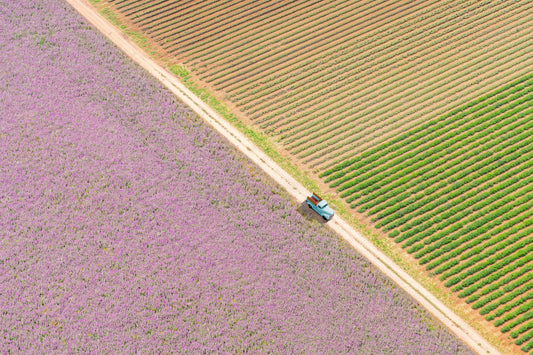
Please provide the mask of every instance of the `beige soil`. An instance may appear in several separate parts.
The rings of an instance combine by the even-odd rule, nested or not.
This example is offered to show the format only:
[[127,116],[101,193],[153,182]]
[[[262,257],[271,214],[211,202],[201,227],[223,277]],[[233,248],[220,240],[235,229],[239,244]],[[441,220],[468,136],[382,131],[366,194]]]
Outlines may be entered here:
[[[258,53],[254,53],[253,60],[253,65],[248,65],[248,63],[238,64],[230,62],[221,66],[222,71],[227,75],[215,81],[225,88],[243,79],[244,78],[236,78],[236,70],[241,68],[248,73],[244,79],[249,80],[254,78],[259,75],[263,75],[265,67],[269,67],[272,57],[279,56],[286,58],[281,61],[287,65],[301,60],[299,53],[295,53],[294,49],[306,43],[306,52],[310,46],[317,48],[317,47],[328,48],[331,44],[336,42],[343,37],[346,31],[352,31],[353,25],[350,21],[349,15],[360,9],[346,8],[346,13],[343,11],[339,13],[340,17],[320,24],[322,34],[317,34],[310,30],[300,33],[300,28],[296,27],[293,31],[287,33],[283,30],[275,35],[278,37],[289,35],[288,39],[284,39],[282,45],[277,50],[265,53],[261,57]],[[296,52],[301,52],[303,49],[297,49]],[[346,15],[347,19],[341,20]],[[235,58],[240,61],[241,57]],[[209,77],[204,78],[209,81]]]
[[[221,27],[219,34],[215,37],[215,41],[206,41],[200,45],[201,50],[195,49],[190,57],[201,58],[206,58],[205,63],[207,64],[203,70],[204,75],[209,75],[211,66],[214,60],[217,61],[222,58],[226,61],[231,61],[235,55],[242,53],[242,50],[234,50],[226,51],[227,48],[242,48],[245,44],[247,49],[256,51],[265,46],[272,33],[278,32],[283,25],[286,29],[287,34],[290,30],[287,17],[297,14],[316,12],[315,8],[320,4],[316,3],[309,5],[304,1],[300,1],[300,3],[288,10],[283,10],[279,12],[274,20],[267,14],[261,16],[261,20],[256,23],[253,15],[249,16],[240,20],[238,24],[242,24],[243,29],[235,29],[228,26]],[[251,41],[241,34],[248,34],[250,25],[254,27],[254,34],[262,38]],[[218,55],[213,59],[214,55],[209,53],[213,47],[217,48]],[[250,24],[243,24],[250,20]],[[228,32],[223,32],[226,28]],[[271,47],[266,50],[274,49]],[[221,52],[225,52],[222,56]],[[216,37],[221,36],[221,38]]]
[[[218,3],[211,14],[207,18],[202,12],[201,5],[196,9],[199,15],[188,19],[189,21],[185,23],[179,23],[179,26],[172,26],[172,30],[167,33],[156,34],[155,38],[162,37],[167,43],[164,47],[171,50],[178,49],[186,53],[188,47],[210,36],[217,36],[224,27],[233,22],[236,18],[246,14],[253,17],[255,11],[260,11],[263,7],[268,6],[267,1],[263,0],[248,4],[235,2],[225,5]],[[174,21],[179,15],[175,14],[170,17]],[[177,40],[179,49],[173,47]]]
[[[461,85],[464,87],[469,86],[469,84],[473,84],[476,81],[478,81],[477,76],[474,72],[473,76],[477,79],[472,79],[472,82],[464,83]],[[439,106],[442,101],[443,100],[437,100],[435,101],[439,101],[434,104],[433,108],[434,107],[439,107]],[[500,77],[502,81],[506,79],[504,78],[508,78],[508,76],[504,76],[500,75]],[[413,103],[406,99],[402,98],[402,99],[411,104],[413,104]],[[455,83],[452,83],[448,85],[450,86],[454,84]],[[432,110],[429,112],[434,112],[434,110]],[[477,85],[478,87],[482,85]],[[515,60],[520,60],[518,59],[517,59]],[[480,84],[478,83],[477,83],[475,84]],[[458,96],[457,93],[456,96]]]
[[[347,33],[360,33],[368,26],[363,26],[363,28],[354,28],[352,23],[348,22],[339,27],[337,23],[329,21],[334,23],[325,29],[334,29],[335,35],[324,35],[321,37],[311,36],[305,51],[299,50],[299,53],[291,55],[294,51],[295,43],[289,42],[279,47],[277,51],[269,53],[267,57],[262,62],[256,63],[254,60],[254,65],[246,68],[248,71],[252,70],[252,74],[249,74],[245,77],[246,81],[259,81],[266,76],[274,74],[285,69],[299,64],[303,59],[307,60],[314,57],[323,58],[325,53],[334,53],[332,47],[336,47],[344,45],[346,41],[344,35]],[[243,84],[242,79],[223,82],[224,90],[231,90],[232,87],[240,89],[247,86]],[[270,57],[286,53],[287,57],[277,63],[270,63]],[[275,33],[275,37],[283,36],[286,33],[282,30]],[[264,69],[261,65],[265,63],[269,63]],[[369,15],[362,16],[368,19],[373,17]],[[385,20],[381,20],[377,23],[380,24]],[[295,33],[299,32],[295,29]]]
[[[379,28],[367,31],[366,27],[362,27],[350,37],[350,42],[355,44],[362,43],[372,37],[379,35]],[[380,26],[388,24],[388,27],[394,27],[400,20],[404,21],[402,17],[396,20],[387,18],[385,21],[380,21],[375,25]],[[322,55],[318,58],[322,61],[325,60],[324,68],[338,67],[340,63],[337,64],[333,63],[331,59],[322,57],[323,53],[319,53]],[[404,28],[400,31],[396,31],[395,35],[400,37],[415,29],[415,25],[413,24]],[[346,44],[345,38],[342,37],[336,42],[329,41],[329,45],[334,49]],[[368,51],[363,48],[354,52],[353,56],[364,56]],[[276,101],[276,105],[284,106],[284,99],[292,97],[292,95],[286,95],[286,98],[278,98]],[[410,12],[414,9],[409,9],[399,13],[400,16],[408,16],[406,15],[415,16]],[[372,51],[376,51],[380,48],[384,48],[388,45],[385,42],[383,45],[371,48]],[[301,85],[297,82],[290,85],[296,88]],[[365,64],[365,67],[372,68],[373,66],[369,64]],[[324,83],[320,82],[317,86],[322,87]],[[385,69],[388,73],[390,70],[390,66]],[[419,26],[423,26],[423,22],[416,25]],[[273,72],[279,72],[276,68]],[[365,82],[366,84],[366,80],[371,78],[366,77]],[[306,59],[310,56],[306,55]],[[307,83],[309,79],[305,79]],[[310,95],[313,92],[309,92]],[[305,93],[306,96],[309,93]]]

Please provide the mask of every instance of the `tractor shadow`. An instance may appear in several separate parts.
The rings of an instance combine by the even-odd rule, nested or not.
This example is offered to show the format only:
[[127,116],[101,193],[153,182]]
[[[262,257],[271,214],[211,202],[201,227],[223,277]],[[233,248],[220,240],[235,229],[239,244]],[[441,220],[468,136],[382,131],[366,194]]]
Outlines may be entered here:
[[313,220],[321,224],[325,224],[328,222],[327,221],[323,219],[323,218],[307,205],[306,201],[304,199],[304,201],[300,203],[297,209],[298,214],[299,213],[305,218],[309,220]]

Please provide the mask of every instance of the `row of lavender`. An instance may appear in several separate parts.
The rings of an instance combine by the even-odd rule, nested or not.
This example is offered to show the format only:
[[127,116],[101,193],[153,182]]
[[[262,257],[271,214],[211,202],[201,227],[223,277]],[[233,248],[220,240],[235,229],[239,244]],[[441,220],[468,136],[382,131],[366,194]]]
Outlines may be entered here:
[[302,216],[283,192],[163,88],[97,33],[68,5],[58,0],[0,1],[0,348],[11,353],[44,352],[134,353],[159,352],[209,353],[213,352],[422,353],[469,353],[468,349],[326,229]]

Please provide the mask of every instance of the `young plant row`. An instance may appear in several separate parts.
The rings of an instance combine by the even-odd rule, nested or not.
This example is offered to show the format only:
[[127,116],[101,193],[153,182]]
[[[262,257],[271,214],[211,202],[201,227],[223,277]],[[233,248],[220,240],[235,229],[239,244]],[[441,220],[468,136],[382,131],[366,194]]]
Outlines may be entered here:
[[[350,143],[360,138],[354,137],[352,131],[347,126],[345,131],[343,128],[343,132],[351,132],[349,133],[336,132],[328,133],[324,132],[325,136],[320,138],[323,143],[319,145],[314,144],[311,149],[305,152],[301,151],[304,149],[311,146],[308,144],[297,150],[301,152],[299,156],[302,157],[307,157],[317,153],[319,151],[328,148],[328,151],[334,151],[348,143]],[[390,107],[384,108],[380,111],[375,111],[375,107],[371,107],[367,111],[363,111],[359,108],[356,115],[348,118],[350,120],[344,123],[352,122],[360,117],[366,117],[374,123],[371,124],[375,125],[375,120],[379,118],[380,121],[392,114]],[[352,100],[349,93],[345,93],[340,97],[332,98],[335,107],[339,106],[347,108],[348,102]],[[437,102],[442,98],[434,97],[435,93],[428,92],[425,96],[421,97],[420,100],[433,99],[431,100]],[[380,102],[379,106],[386,106],[392,104],[398,106],[396,99],[390,99],[392,100]],[[329,103],[322,101],[318,108],[329,106]],[[334,117],[335,121],[342,121],[345,117]],[[346,104],[339,100],[343,97],[347,99]],[[286,116],[283,121],[285,122],[291,121]],[[444,92],[445,88],[442,87],[437,91]],[[450,88],[457,87],[452,82]],[[333,106],[328,108],[329,112],[334,108]],[[328,142],[327,140],[334,137],[336,138]],[[307,115],[303,112],[298,115]],[[331,145],[337,142],[336,146]],[[346,140],[340,145],[342,140]],[[491,60],[494,58],[490,58],[486,60]],[[275,115],[280,114],[277,111]],[[360,126],[360,122],[356,124]],[[316,126],[321,127],[322,125]],[[498,65],[497,63],[493,65]]]
[[[353,57],[358,55],[359,51],[375,46],[390,46],[394,39],[402,37],[404,31],[413,31],[413,20],[409,21],[409,17],[401,17],[392,22],[396,24],[406,23],[403,26],[399,25],[398,31],[383,36],[383,30],[379,23],[367,28],[368,23],[361,23],[360,27],[354,20],[355,16],[346,18],[346,26],[336,23],[337,33],[333,36],[326,36],[326,40],[318,47],[320,36],[328,35],[322,31],[316,33],[316,26],[309,27],[309,30],[315,30],[315,36],[312,40],[312,46],[306,42],[302,42],[297,38],[292,40],[284,35],[275,37],[275,42],[280,43],[289,42],[293,48],[304,44],[306,51],[304,56],[292,57],[284,57],[282,61],[278,61],[279,52],[268,52],[265,57],[269,59],[268,65],[263,65],[263,70],[259,71],[253,66],[247,67],[247,71],[252,70],[257,74],[251,76],[246,80],[241,81],[234,89],[239,89],[239,93],[243,94],[250,89],[250,85],[261,77],[268,77],[272,76],[281,77],[290,77],[294,71],[305,71],[310,68],[305,66],[310,58],[314,58],[313,62],[330,61],[340,54],[345,53],[351,53]],[[250,48],[249,55],[241,56],[241,60],[255,56],[253,48]],[[330,14],[332,23],[336,21],[335,14]],[[359,33],[363,27],[365,31],[361,36]],[[301,21],[298,27],[305,27],[307,22],[302,26]],[[282,64],[281,67],[272,63]],[[276,81],[273,85],[280,85]],[[362,15],[360,10],[358,16]]]
[[232,5],[231,1],[223,0],[204,5],[200,8],[193,6],[184,11],[180,11],[175,8],[170,12],[165,13],[165,15],[158,18],[155,22],[146,27],[145,31],[155,39],[163,43],[170,42],[172,36],[180,33],[186,37],[189,32],[193,36],[201,34],[216,22],[216,17],[211,15],[216,14],[221,9]]
[[[382,77],[380,82],[383,86],[390,87],[389,85],[385,85],[386,83],[385,79],[376,69],[376,64],[378,69],[382,66],[387,68],[385,75],[392,75],[396,73],[396,70],[391,72],[390,68],[390,64],[388,65],[384,63],[378,63],[374,64],[376,60],[382,61],[392,59],[391,64],[397,62],[399,57],[403,53],[395,53],[399,51],[397,50],[395,45],[390,46],[390,39],[386,42],[389,46],[385,48],[387,48],[387,52],[394,52],[390,54],[375,54],[369,59],[374,65],[370,66],[364,62],[365,57],[361,58],[360,66],[362,65],[365,71],[369,69],[381,77]],[[428,41],[427,31],[418,37],[410,34],[408,41],[403,40],[398,42],[398,48],[406,48],[401,50],[406,52],[412,49],[409,48],[416,47],[421,51],[431,44],[431,45],[436,46],[442,45],[445,36],[451,36],[447,33],[442,35],[442,31],[439,31],[439,35],[444,37],[434,41]],[[450,26],[449,21],[442,20],[448,25],[445,30],[445,32],[454,30],[453,26],[460,26],[456,24]],[[429,27],[438,26],[441,24],[434,21],[426,25],[421,27],[425,28]],[[427,55],[431,55],[433,57],[439,54],[435,53],[437,49],[433,48],[433,50],[428,51]],[[402,70],[398,72],[404,76],[408,75],[408,68],[401,68],[407,70]],[[362,85],[372,82],[372,78],[375,76],[369,76]],[[463,24],[463,27],[456,27],[461,29],[466,31],[470,24]],[[415,53],[409,56],[413,58],[412,62],[418,57],[419,53]],[[286,106],[283,98],[282,98],[280,103],[279,99],[275,100],[281,105]],[[280,86],[278,89],[288,86],[284,82],[280,82]],[[362,56],[356,52],[353,54],[358,58]],[[419,43],[414,43],[415,40],[423,40]],[[294,89],[295,85],[291,82],[290,86]],[[470,36],[464,36],[472,40],[473,37],[469,35]],[[398,83],[399,79],[395,77],[395,82]],[[291,97],[291,94],[288,94],[284,97]],[[472,25],[473,29],[479,26]],[[301,93],[301,88],[296,91]],[[462,57],[466,57],[469,56],[465,53],[466,54]],[[339,67],[336,63],[335,68]],[[265,106],[266,109],[267,107],[269,112],[270,108]],[[351,75],[350,78],[354,77],[354,75]],[[296,70],[300,71],[300,67]],[[348,87],[345,91],[349,91]],[[451,60],[450,63],[454,63]],[[306,99],[303,96],[302,99]],[[376,53],[375,51],[371,53]],[[318,89],[318,87],[314,89]],[[471,21],[471,19],[468,20]]]
[[[339,40],[349,38],[358,28],[349,25],[353,20],[353,16],[357,8],[346,11],[340,11],[340,9],[323,14],[321,20],[324,27],[322,30],[317,32],[317,24],[307,22],[296,27],[294,33],[290,33],[282,32],[281,36],[276,36],[276,43],[290,43],[290,46],[281,46],[275,50],[266,51],[263,53],[257,53],[252,49],[247,46],[241,49],[242,54],[238,63],[219,63],[218,61],[213,63],[222,68],[218,72],[206,77],[204,79],[217,85],[229,85],[242,79],[240,73],[246,72],[249,77],[259,74],[264,75],[267,68],[273,68],[275,63],[281,63],[295,61],[301,58],[300,52],[293,49],[300,47],[304,47],[311,52],[320,48],[325,52],[332,43],[337,43]],[[369,4],[365,7],[379,6],[379,4]],[[252,57],[253,63],[249,64]],[[363,11],[372,11],[367,9]]]
[[[231,33],[226,34],[202,43],[198,43],[189,47],[188,52],[194,58],[201,58],[208,61],[218,58],[224,58],[233,54],[233,51],[249,44],[267,43],[281,30],[290,31],[296,27],[301,20],[312,21],[321,14],[322,10],[320,1],[299,0],[293,3],[289,10],[284,3],[269,9],[268,13],[262,14],[254,19],[254,22],[247,21],[235,25],[232,29]],[[249,28],[255,28],[252,34]]]
[[123,13],[126,16],[130,16],[137,21],[141,21],[144,17],[149,17],[151,20],[163,11],[168,11],[169,7],[173,5],[176,6],[176,4],[171,4],[167,1],[163,0],[157,1],[135,1],[129,2],[129,6],[123,6],[115,5],[119,11]]
[[[360,168],[355,172],[329,185],[335,187],[342,182],[346,182],[336,190],[340,192],[361,183],[366,180],[366,184],[355,187],[349,191],[357,192],[378,181],[415,163],[426,170],[419,175],[423,175],[433,169],[439,169],[442,164],[439,160],[432,165],[426,167],[422,159],[427,158],[433,162],[443,155],[453,154],[447,160],[452,160],[460,156],[460,149],[471,145],[489,135],[489,139],[496,138],[495,130],[500,130],[510,123],[512,129],[517,128],[515,116],[525,107],[527,107],[527,100],[531,99],[533,95],[527,97],[513,103],[507,108],[511,108],[525,101],[526,106],[515,108],[504,115],[498,116],[507,109],[503,108],[474,121],[475,116],[470,116],[470,124],[460,126],[465,122],[460,121],[450,127],[445,134],[438,136],[432,135],[428,136],[428,143],[423,144],[415,143],[406,149],[401,150],[365,165],[354,164]],[[471,128],[476,132],[470,132]],[[486,111],[491,110],[487,107]]]
[[[458,115],[465,116],[470,115],[479,110],[484,108],[490,103],[499,100],[499,98],[493,99],[498,95],[504,93],[520,84],[525,83],[533,79],[533,73],[524,76],[513,82],[505,85],[496,90],[469,102],[441,116],[426,123],[420,125],[374,148],[368,150],[355,157],[321,173],[318,177],[325,177],[335,173],[344,173],[349,172],[352,165],[363,160],[370,161],[379,157],[387,155],[418,140],[424,139],[427,135],[445,127],[458,119]],[[533,85],[530,81],[527,86]],[[521,90],[522,88],[515,90]]]
[[[375,38],[380,39],[379,36],[380,37],[379,33],[376,35],[369,36],[374,42],[367,43],[362,39],[357,38],[357,43],[359,43],[363,42],[363,46],[360,47],[367,47],[368,45],[372,45],[376,42]],[[417,47],[410,43],[412,37],[408,35],[406,39],[406,35],[402,35],[400,38],[404,37],[404,40],[402,40],[402,44],[406,45],[409,44],[409,47]],[[426,26],[430,26],[430,28],[432,23],[439,21],[434,18],[431,18],[429,24],[424,25]],[[390,31],[391,35],[395,35],[397,32],[401,32],[400,30],[396,30],[394,31]],[[393,43],[392,38],[396,38],[394,37],[390,38],[389,36],[386,41],[390,44],[392,41]],[[333,54],[328,52],[325,56],[326,58],[331,56]],[[455,24],[446,27],[445,29],[441,30],[446,32],[446,28],[455,26]],[[336,47],[333,52],[333,53],[339,51]],[[447,24],[450,24],[450,22],[454,22],[449,20],[448,18]],[[428,42],[427,38],[426,36],[424,44]],[[416,29],[412,29],[411,32],[416,31]],[[456,14],[451,16],[453,17],[457,17]],[[302,68],[298,67],[297,69],[298,71]],[[283,72],[284,76],[287,73]],[[266,73],[266,75],[271,75],[268,73]],[[465,21],[470,21],[470,19],[469,19]],[[359,46],[354,47],[357,48],[361,46]],[[426,27],[422,26],[418,26],[421,27]],[[287,77],[285,77],[286,81]],[[244,85],[246,86],[246,82]],[[250,88],[246,88],[244,89],[248,89]],[[396,25],[396,23],[393,24]],[[307,68],[304,69],[307,70]],[[467,28],[466,24],[465,25]],[[473,36],[468,36],[471,37]],[[242,91],[245,92],[247,91]]]
[[[470,188],[479,186],[478,182],[487,180],[495,175],[481,174],[491,167],[496,168],[500,165],[519,159],[521,154],[528,154],[533,148],[529,146],[525,138],[531,138],[526,132],[511,139],[515,142],[508,144],[504,141],[492,149],[497,153],[486,152],[476,155],[468,161],[470,167],[463,169],[468,169],[471,175],[464,178],[459,182],[447,183],[445,187],[436,191],[432,194],[427,195],[421,194],[413,196],[403,202],[389,208],[378,214],[379,222],[377,226],[382,227],[386,230],[399,227],[404,220],[399,220],[404,216],[411,212],[415,212],[415,216],[419,215],[422,208],[429,206],[428,208],[435,208],[469,191]],[[366,191],[371,192],[380,188],[381,184],[377,183],[369,187]],[[484,168],[486,169],[476,174],[477,171]],[[502,152],[498,150],[508,147]],[[408,239],[408,235],[402,239]]]
[[[286,112],[293,109],[301,111],[302,105],[312,107],[312,110],[325,108],[332,113],[318,119],[322,122],[329,117],[346,126],[336,131],[331,131],[329,127],[321,127],[323,131],[320,135],[320,144],[310,143],[307,139],[291,144],[289,148],[294,149],[294,154],[298,154],[299,158],[307,158],[325,149],[335,151],[360,139],[353,134],[351,127],[359,126],[359,129],[367,129],[369,125],[375,127],[381,122],[387,122],[387,126],[399,120],[398,113],[402,112],[406,114],[408,109],[419,104],[429,105],[441,102],[442,97],[438,95],[450,94],[449,90],[459,91],[468,88],[458,86],[456,80],[467,80],[470,74],[474,79],[480,74],[476,72],[479,68],[472,66],[464,73],[458,74],[452,77],[443,76],[445,82],[440,81],[434,86],[420,91],[415,88],[409,91],[399,89],[389,99],[377,101],[368,101],[359,105],[353,101],[355,92],[349,91],[340,83],[335,85],[339,87],[337,96],[334,92],[329,92],[326,100],[322,99],[315,105],[305,105],[305,102],[295,101],[293,105],[287,105],[281,110],[273,111],[269,114],[273,117],[286,116]],[[333,116],[333,110],[338,107],[347,110],[356,107],[355,114],[348,113]],[[303,124],[306,120],[298,120],[293,133],[298,133],[304,128]],[[366,94],[375,97],[376,93],[373,87]],[[501,67],[500,62],[495,62],[491,68]],[[308,114],[305,110],[298,113],[298,116],[304,116]],[[403,101],[411,102],[411,106],[404,106]],[[285,117],[284,125],[293,119]],[[484,60],[493,61],[493,57],[487,56]],[[313,99],[315,96],[309,96],[304,101]],[[502,54],[501,61],[508,54]],[[358,96],[366,93],[358,92]],[[484,66],[483,70],[490,70]],[[514,47],[517,51],[522,50]],[[315,115],[319,115],[318,111]]]
[[[420,27],[427,26],[434,22],[434,18],[421,16],[415,12],[416,6],[413,6],[400,17],[391,16],[389,23],[390,26],[394,26],[394,31],[384,31],[378,22],[370,27],[365,27],[364,34],[346,38],[332,46],[327,50],[318,52],[319,56],[314,56],[315,52],[308,52],[306,57],[295,63],[288,63],[291,65],[278,68],[272,72],[267,72],[264,74],[270,78],[269,82],[260,87],[265,89],[264,94],[268,95],[275,91],[287,86],[292,86],[297,83],[293,79],[295,72],[308,72],[318,63],[325,64],[327,63],[337,67],[345,65],[345,61],[359,56],[364,53],[363,51],[370,46],[376,51],[386,48],[399,39],[416,30],[414,23],[420,24]],[[252,78],[245,82],[241,83],[236,99],[239,103],[240,100],[249,96],[256,96],[255,99],[260,98],[255,94],[263,94],[261,89],[250,91],[256,78]],[[428,9],[437,9],[444,8],[446,4],[435,1],[428,5]]]
[[[330,147],[334,150],[339,147],[351,142],[353,137],[351,133],[353,127],[361,125],[361,120],[373,122],[374,127],[376,120],[383,122],[394,122],[403,117],[409,107],[425,104],[426,106],[441,102],[443,95],[450,96],[452,92],[468,89],[468,86],[460,86],[459,83],[479,76],[479,70],[489,71],[497,67],[501,68],[508,55],[508,50],[503,49],[498,57],[491,54],[484,57],[476,57],[471,59],[477,61],[485,61],[476,65],[472,63],[463,66],[469,69],[454,70],[456,75],[451,76],[442,69],[433,74],[431,79],[434,84],[426,86],[422,91],[415,86],[417,81],[410,80],[403,85],[397,82],[392,85],[375,83],[384,88],[378,92],[375,86],[364,90],[360,89],[367,84],[359,84],[359,77],[351,77],[347,80],[353,83],[347,88],[344,82],[338,82],[329,86],[323,94],[319,92],[312,95],[305,94],[305,98],[299,101],[295,95],[291,100],[295,103],[301,103],[295,107],[289,104],[285,105],[282,109],[269,111],[265,116],[265,120],[276,117],[287,116],[283,121],[284,126],[293,119],[298,123],[291,126],[292,132],[288,133],[284,127],[285,136],[294,135],[305,138],[298,140],[291,139],[290,149],[294,149],[302,158],[308,157],[320,150]],[[320,137],[321,145],[310,145],[308,136],[310,127],[315,132],[311,137]],[[334,127],[323,127],[316,123],[334,118],[335,126],[342,126],[335,130]],[[318,112],[314,110],[315,103],[325,107],[326,112]],[[366,100],[363,96],[374,97],[378,95],[384,99],[377,101]],[[524,48],[516,45],[510,45],[508,49],[519,52]],[[349,113],[352,107],[358,108],[354,113]],[[404,101],[411,102],[410,106],[403,105]],[[310,108],[302,110],[301,106]],[[443,72],[442,76],[438,76],[439,72]],[[297,117],[306,117],[301,120]],[[493,64],[487,65],[495,60]],[[291,95],[296,91],[291,91]],[[316,100],[320,96],[320,101]],[[459,65],[462,63],[453,63]]]
[[[347,198],[347,202],[351,202],[357,199],[361,199],[358,204],[361,208],[361,213],[379,204],[383,203],[408,189],[413,193],[424,191],[426,195],[433,193],[434,191],[447,185],[446,179],[461,171],[461,162],[467,161],[484,151],[478,147],[485,145],[488,148],[497,144],[497,140],[501,140],[500,142],[513,137],[513,133],[508,132],[521,132],[523,123],[530,124],[529,120],[524,120],[517,117],[502,121],[494,127],[500,130],[487,136],[491,131],[487,130],[479,133],[470,135],[463,140],[458,142],[455,149],[450,148],[446,149],[447,159],[447,163],[443,164],[440,161],[423,168],[418,176],[411,175],[384,186],[379,190],[372,193],[367,193],[364,189],[362,193],[353,195]],[[510,125],[505,125],[510,121],[516,121]]]
[[[424,54],[438,55],[433,48],[424,53],[429,46],[434,47],[436,43],[428,40],[428,32],[437,31],[438,27],[448,23],[447,32],[459,28],[457,24],[452,25],[445,19],[436,20],[429,18],[425,21],[417,22],[417,28],[413,28],[413,22],[406,22],[403,18],[401,22],[405,24],[390,35],[383,38],[377,38],[370,32],[365,33],[365,38],[374,38],[372,45],[372,51],[368,50],[367,46],[361,46],[360,38],[354,38],[349,42],[353,48],[345,57],[346,61],[340,60],[328,60],[329,66],[320,71],[321,75],[310,77],[305,83],[297,84],[301,79],[295,80],[291,77],[271,84],[276,85],[278,90],[289,85],[293,88],[298,88],[295,92],[300,93],[306,92],[304,96],[293,98],[297,100],[302,100],[313,94],[306,89],[317,91],[322,88],[330,88],[330,85],[326,85],[328,80],[335,78],[337,82],[344,79],[358,79],[355,74],[373,69],[377,73],[376,68],[390,68],[390,65],[397,61],[400,56],[415,47],[420,50],[410,58],[414,61]],[[288,94],[281,98],[277,98],[277,105],[272,109],[264,105],[253,105],[254,112],[263,110],[274,111],[280,107],[286,106],[286,99],[291,98],[295,95]],[[347,89],[344,91],[351,91],[347,85],[350,81],[338,83]],[[364,84],[373,80],[376,76],[368,76]],[[409,33],[409,41],[401,39]],[[395,71],[387,70],[387,75],[393,75]],[[468,24],[464,24],[463,30],[467,31]],[[298,66],[296,71],[301,71],[304,67]],[[342,73],[352,73],[349,75],[342,77]],[[401,72],[407,77],[408,70]],[[374,63],[373,59],[379,59],[379,63]],[[310,85],[307,89],[302,84]],[[260,92],[263,97],[267,92]],[[320,58],[330,58],[328,55]],[[294,69],[285,74],[291,74]],[[331,48],[338,48],[336,44]],[[440,42],[446,41],[443,37]],[[304,74],[310,71],[305,69]],[[374,65],[369,65],[371,60]],[[379,55],[380,51],[385,53]]]

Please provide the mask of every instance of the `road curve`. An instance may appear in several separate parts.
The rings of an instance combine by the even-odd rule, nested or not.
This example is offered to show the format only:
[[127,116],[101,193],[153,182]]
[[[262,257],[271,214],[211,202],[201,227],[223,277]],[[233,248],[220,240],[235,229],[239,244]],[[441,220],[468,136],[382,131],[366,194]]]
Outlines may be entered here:
[[[85,0],[65,0],[94,26],[130,57],[158,80],[228,140],[286,190],[294,200],[300,203],[306,198],[308,191],[297,181],[233,126],[192,93],[172,74],[152,60],[146,53],[127,38],[124,34],[105,19]],[[337,215],[326,224],[345,240],[365,258],[406,292],[475,352],[479,354],[501,354],[497,350],[459,317],[398,266],[361,234],[356,231],[346,222]]]

